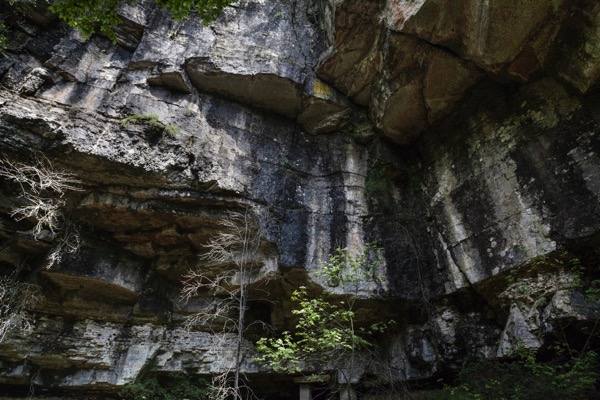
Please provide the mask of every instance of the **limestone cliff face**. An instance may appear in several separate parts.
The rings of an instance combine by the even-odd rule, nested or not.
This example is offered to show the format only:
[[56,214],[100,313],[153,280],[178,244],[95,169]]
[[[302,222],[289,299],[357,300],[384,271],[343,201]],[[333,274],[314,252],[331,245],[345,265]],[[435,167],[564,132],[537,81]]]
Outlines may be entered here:
[[[399,380],[432,378],[474,356],[506,356],[519,341],[538,348],[564,332],[576,338],[600,317],[600,306],[585,299],[584,291],[591,280],[598,278],[600,163],[599,157],[600,98],[595,90],[600,80],[600,6],[593,1],[483,1],[403,0],[285,1],[248,0],[229,8],[208,28],[193,18],[177,23],[150,2],[122,8],[117,46],[98,35],[87,41],[63,27],[42,8],[32,10],[11,37],[9,49],[0,60],[0,150],[8,160],[29,163],[40,152],[58,168],[76,175],[82,189],[65,194],[64,213],[81,241],[76,252],[63,249],[64,233],[33,235],[34,219],[17,220],[10,214],[25,201],[19,186],[5,179],[0,182],[0,271],[7,274],[21,267],[21,279],[40,285],[44,296],[31,312],[35,322],[31,331],[13,331],[0,344],[0,383],[7,386],[113,391],[148,369],[206,374],[217,372],[234,363],[227,336],[217,349],[209,326],[191,331],[183,329],[184,316],[210,305],[210,298],[185,303],[180,300],[181,278],[189,270],[211,267],[201,257],[227,211],[249,208],[260,216],[264,242],[255,260],[261,267],[257,280],[278,276],[269,282],[269,303],[256,301],[249,312],[281,329],[289,328],[289,292],[303,284],[320,285],[313,272],[336,246],[358,248],[375,240],[383,246],[388,282],[386,301],[365,303],[365,309],[376,307],[400,323],[387,337],[385,358]],[[251,358],[253,337],[248,337],[245,372],[269,375]],[[160,127],[122,121],[130,115],[157,115]],[[48,258],[58,250],[61,257],[48,268]],[[160,126],[177,126],[171,136]]]

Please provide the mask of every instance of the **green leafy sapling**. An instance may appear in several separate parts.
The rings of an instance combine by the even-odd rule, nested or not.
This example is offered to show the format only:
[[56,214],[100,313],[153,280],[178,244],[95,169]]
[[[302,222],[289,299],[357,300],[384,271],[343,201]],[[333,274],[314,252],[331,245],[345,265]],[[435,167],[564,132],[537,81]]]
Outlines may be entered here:
[[341,288],[342,300],[326,290],[317,296],[311,295],[305,286],[301,286],[292,293],[291,299],[296,305],[292,312],[298,319],[293,333],[288,331],[275,338],[263,338],[257,342],[257,349],[260,355],[257,360],[279,372],[298,373],[308,365],[316,369],[352,369],[357,351],[371,348],[375,345],[370,339],[383,332],[395,321],[381,321],[366,327],[356,328],[356,319],[355,304],[365,282],[376,280],[381,284],[385,279],[380,270],[384,261],[379,248],[375,245],[367,245],[363,250],[354,254],[349,249],[338,249],[325,261],[321,262],[317,275],[323,277],[327,285]]

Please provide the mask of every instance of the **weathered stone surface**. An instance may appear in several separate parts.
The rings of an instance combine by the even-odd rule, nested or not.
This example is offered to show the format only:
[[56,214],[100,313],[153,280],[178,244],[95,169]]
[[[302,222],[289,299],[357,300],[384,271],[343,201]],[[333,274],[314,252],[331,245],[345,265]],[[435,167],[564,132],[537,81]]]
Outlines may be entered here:
[[[597,231],[599,220],[596,187],[585,184],[582,189],[574,189],[575,182],[593,182],[595,174],[588,166],[595,154],[596,139],[592,139],[588,133],[569,128],[570,121],[583,118],[593,124],[589,115],[578,117],[575,111],[582,106],[559,85],[551,81],[541,81],[523,90],[508,107],[513,113],[501,119],[487,111],[467,117],[459,131],[470,132],[448,149],[439,135],[432,136],[427,152],[432,152],[426,158],[433,162],[425,164],[432,179],[428,194],[432,214],[437,222],[436,230],[453,277],[454,285],[458,288],[475,283],[535,256],[550,253],[558,248],[557,242],[585,237]],[[554,206],[567,195],[571,207],[567,209]],[[576,154],[585,154],[589,157],[578,158]]]
[[[165,86],[186,92],[190,91],[189,85],[185,83],[188,75],[191,83],[198,90],[219,95],[297,119],[299,123],[312,133],[330,132],[336,129],[348,114],[350,105],[345,98],[336,94],[326,83],[316,81],[311,68],[314,62],[317,33],[309,24],[304,14],[297,11],[304,5],[294,3],[250,2],[238,8],[227,9],[221,19],[210,29],[191,19],[176,24],[158,15],[150,25],[131,59],[132,66],[141,70],[154,69],[164,69],[148,79],[148,83]],[[313,107],[314,102],[324,107]]]
[[[93,385],[99,387],[125,384],[134,380],[148,364],[149,360],[153,360],[156,369],[162,371],[179,371],[186,370],[201,374],[215,373],[231,367],[235,361],[233,349],[234,337],[219,337],[203,332],[191,332],[178,329],[170,331],[161,326],[146,324],[138,325],[125,330],[120,324],[83,320],[70,326],[66,321],[41,319],[39,323],[44,327],[43,335],[35,334],[25,337],[12,338],[29,351],[20,355],[20,359],[28,359],[31,363],[30,368],[42,367],[57,370],[71,368],[77,371],[70,375],[63,376],[61,381],[55,382],[51,374],[38,374],[32,384],[45,386],[51,384],[63,387]],[[60,338],[51,347],[45,347],[38,344],[53,335]],[[256,372],[256,367],[250,364],[243,367],[245,372]],[[26,369],[13,372],[26,376],[31,372]],[[70,331],[68,336],[60,333],[65,330]]]
[[382,56],[379,49],[382,39],[380,31],[376,28],[381,10],[381,2],[373,2],[349,1],[338,4],[334,13],[330,17],[333,21],[328,23],[335,28],[330,32],[333,37],[333,43],[319,65],[318,74],[325,80],[331,82],[345,95],[361,106],[368,106],[371,96],[372,84],[382,66]]
[[483,68],[495,74],[505,74],[504,69],[508,69],[510,78],[528,80],[532,74],[542,69],[549,49],[547,44],[537,40],[541,36],[547,41],[551,40],[559,28],[562,16],[560,12],[567,2],[561,1],[544,2],[528,1],[507,2],[501,1],[482,2],[468,0],[455,2],[450,4],[440,0],[427,0],[415,2],[402,0],[391,0],[386,3],[385,25],[389,29],[419,37],[430,43],[446,47],[459,54],[462,58],[474,61]]
[[482,70],[501,79],[528,82],[538,77],[545,71],[552,71],[583,93],[596,85],[598,80],[596,41],[598,27],[597,6],[592,2],[582,2],[581,8],[563,1],[545,2],[521,1],[516,3],[497,0],[484,3],[468,0],[452,3],[434,0],[418,1],[391,0],[386,3],[348,0],[335,4],[328,25],[332,39],[331,47],[323,56],[317,73],[358,104],[369,107],[380,129],[393,140],[400,143],[410,142],[426,129],[428,124],[448,115],[480,79]]
[[[556,57],[558,61],[558,75],[582,93],[586,92],[598,85],[600,78],[600,69],[598,60],[600,59],[600,8],[596,2],[583,2],[581,7],[574,11],[574,22],[564,27],[564,38],[559,44]],[[575,44],[573,38],[578,38]]]
[[408,143],[417,138],[429,125],[448,113],[461,100],[463,96],[481,77],[480,73],[474,68],[447,53],[406,36],[391,34],[388,38],[385,52],[389,61],[383,69],[380,78],[378,90],[373,95],[371,106],[372,113],[378,126],[386,136],[399,143]]
[[[375,240],[382,246],[384,282],[362,282],[356,311],[362,325],[394,318],[398,324],[385,338],[380,364],[391,367],[393,381],[434,379],[474,357],[508,357],[520,341],[531,347],[546,347],[566,324],[577,338],[598,319],[598,304],[584,295],[597,273],[600,183],[597,50],[598,12],[596,3],[518,2],[368,1],[267,2],[243,0],[208,28],[193,18],[176,23],[150,2],[123,7],[117,47],[98,35],[88,41],[45,22],[17,33],[0,65],[0,152],[11,160],[31,161],[32,152],[42,152],[56,167],[77,175],[82,190],[64,195],[69,230],[80,238],[77,251],[61,251],[48,270],[48,258],[63,246],[64,232],[33,234],[34,219],[16,220],[10,213],[25,200],[17,184],[0,179],[0,275],[24,268],[21,278],[42,286],[44,298],[31,312],[35,322],[30,332],[13,331],[0,345],[0,384],[74,389],[113,392],[148,369],[204,375],[221,372],[233,364],[233,337],[219,333],[219,320],[183,330],[185,317],[215,306],[211,297],[180,300],[181,279],[189,269],[198,269],[210,278],[231,268],[231,263],[211,263],[201,258],[227,211],[249,208],[259,215],[263,238],[257,255],[254,285],[278,275],[267,287],[268,296],[256,293],[247,315],[272,323],[277,330],[294,329],[289,293],[303,284],[316,291],[325,286],[316,273],[321,260],[338,247],[358,248]],[[252,344],[262,333],[253,331],[246,337],[244,371],[271,381],[272,373],[254,362]],[[352,380],[368,379],[377,373],[363,357]],[[155,125],[142,121],[154,113]],[[143,120],[124,124],[129,115]]]
[[[199,257],[206,250],[203,246],[219,229],[217,222],[226,210],[249,206],[259,209],[269,203],[271,218],[264,219],[269,229],[265,231],[266,252],[276,245],[278,256],[266,255],[256,261],[266,265],[262,274],[270,274],[280,266],[291,267],[315,266],[337,243],[350,237],[357,245],[365,241],[360,233],[366,206],[362,193],[363,171],[371,156],[365,147],[340,134],[334,136],[339,143],[332,142],[332,137],[314,137],[298,131],[294,122],[266,116],[255,111],[208,97],[193,98],[160,90],[147,93],[144,89],[130,90],[124,99],[121,94],[132,87],[131,82],[115,81],[113,93],[102,89],[102,97],[96,97],[95,77],[86,73],[78,83],[66,82],[43,90],[38,98],[22,98],[11,92],[2,91],[2,150],[13,157],[50,147],[46,154],[81,179],[86,191],[74,194],[73,217],[81,223],[82,247],[72,256],[64,255],[60,264],[39,275],[39,282],[50,291],[39,308],[72,321],[110,322],[120,334],[131,325],[155,324],[157,332],[140,342],[131,342],[105,349],[107,355],[95,364],[100,356],[86,347],[85,338],[75,333],[64,336],[77,351],[74,360],[60,361],[63,347],[51,345],[25,354],[23,358],[54,370],[59,377],[37,382],[44,386],[84,388],[107,388],[125,383],[136,377],[142,367],[149,365],[157,352],[155,336],[165,334],[165,325],[174,320],[181,325],[191,306],[176,306],[182,275],[200,264]],[[120,102],[132,113],[157,113],[163,122],[174,122],[181,130],[176,137],[163,137],[142,124],[123,125],[111,115],[121,109],[110,102]],[[216,355],[202,367],[194,368],[196,361],[174,362],[166,370],[185,368],[197,373],[217,372],[225,368],[214,360],[221,359],[219,347]],[[20,382],[31,370],[12,366],[12,360],[3,367],[9,377],[4,382]],[[195,360],[197,345],[173,344],[170,348],[185,359]],[[30,347],[32,343],[15,340],[6,345],[6,354]],[[37,260],[43,261],[52,244],[48,242],[36,252]],[[11,242],[3,255],[22,251],[23,245]],[[85,95],[84,99],[67,95],[74,87]],[[77,364],[78,357],[89,353],[91,361]],[[39,334],[46,338],[48,328],[41,323]],[[18,229],[28,230],[28,223],[24,222]],[[108,116],[81,107],[104,111]],[[14,266],[19,260],[7,256]],[[322,236],[312,232],[332,232]],[[329,93],[316,93],[323,98]]]
[[482,77],[477,68],[459,59],[453,54],[422,40],[403,34],[387,32],[380,27],[380,17],[387,15],[380,2],[346,1],[337,10],[335,26],[336,32],[334,44],[321,63],[318,70],[319,76],[331,82],[343,93],[362,106],[368,106],[378,126],[385,135],[398,143],[408,143],[418,137],[431,123],[448,114],[470,89]]

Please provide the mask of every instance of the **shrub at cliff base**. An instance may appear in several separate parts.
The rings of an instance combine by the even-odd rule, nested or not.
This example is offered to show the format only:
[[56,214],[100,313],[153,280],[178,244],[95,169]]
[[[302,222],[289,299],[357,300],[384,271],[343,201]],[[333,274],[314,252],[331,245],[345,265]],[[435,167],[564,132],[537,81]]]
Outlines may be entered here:
[[163,379],[159,379],[155,376],[143,378],[137,382],[126,385],[121,391],[120,396],[126,400],[181,400],[185,399],[196,400],[204,400],[209,398],[210,390],[210,386],[206,380],[194,378],[182,373],[175,373],[167,376]]
[[481,360],[466,366],[460,371],[458,379],[459,383],[458,387],[448,387],[426,398],[430,400],[580,400],[600,399],[600,394],[597,389],[598,367],[598,356],[593,350],[580,355],[568,356],[566,350],[559,352],[556,358],[552,361],[543,363],[536,360],[535,351],[527,349],[519,349],[517,353],[516,360],[512,362],[496,360]]

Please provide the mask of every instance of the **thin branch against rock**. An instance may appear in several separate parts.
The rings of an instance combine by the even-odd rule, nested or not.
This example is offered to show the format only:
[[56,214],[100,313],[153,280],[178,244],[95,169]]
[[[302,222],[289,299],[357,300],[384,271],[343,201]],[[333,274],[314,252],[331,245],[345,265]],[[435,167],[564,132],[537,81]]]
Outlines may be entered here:
[[41,300],[41,291],[39,286],[18,281],[18,276],[19,268],[10,275],[0,277],[0,343],[4,340],[7,334],[14,329],[18,329],[22,331],[29,331],[32,327],[33,321],[26,311],[32,307]]
[[3,176],[20,184],[24,193],[31,193],[40,194],[45,191],[49,191],[57,193],[62,197],[67,191],[79,191],[81,182],[72,175],[59,170],[44,156],[40,154],[36,154],[30,163],[25,163],[11,160],[5,155],[0,155],[0,176]]
[[14,209],[11,214],[16,220],[31,219],[37,221],[32,231],[37,240],[46,228],[54,235],[61,229],[61,221],[65,204],[64,195],[70,191],[81,191],[80,181],[71,174],[58,170],[45,156],[38,154],[33,157],[31,162],[27,163],[11,160],[6,155],[0,155],[0,176],[16,183],[20,186],[21,196],[25,204]]
[[32,195],[26,193],[22,196],[29,204],[15,208],[10,215],[18,221],[25,219],[33,219],[37,222],[33,229],[34,238],[38,239],[44,229],[49,229],[54,235],[60,228],[60,219],[62,216],[61,208],[65,205],[64,201],[58,199],[46,198],[40,196]]
[[[234,267],[219,273],[210,274],[210,269],[205,271],[191,270],[183,277],[182,298],[187,301],[205,291],[216,298],[209,310],[192,315],[186,319],[185,325],[188,330],[199,324],[209,324],[216,321],[222,322],[220,335],[235,334],[235,359],[234,366],[213,377],[213,391],[210,397],[215,400],[255,398],[240,370],[240,366],[243,360],[243,351],[244,333],[247,329],[245,317],[248,306],[249,286],[252,282],[254,269],[259,252],[262,234],[258,218],[249,208],[241,212],[230,211],[219,223],[221,230],[206,244],[207,252],[201,257],[221,268]],[[237,316],[231,315],[237,312]]]
[[46,257],[46,264],[45,268],[48,269],[55,265],[60,263],[64,254],[73,254],[79,251],[82,241],[78,226],[71,222],[67,222],[64,227],[60,232],[58,240],[55,240],[55,244]]

